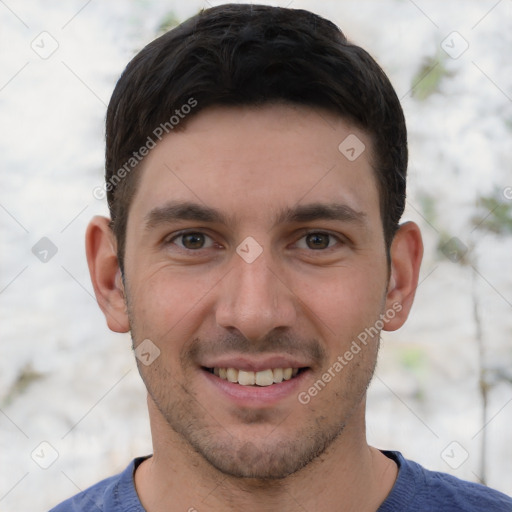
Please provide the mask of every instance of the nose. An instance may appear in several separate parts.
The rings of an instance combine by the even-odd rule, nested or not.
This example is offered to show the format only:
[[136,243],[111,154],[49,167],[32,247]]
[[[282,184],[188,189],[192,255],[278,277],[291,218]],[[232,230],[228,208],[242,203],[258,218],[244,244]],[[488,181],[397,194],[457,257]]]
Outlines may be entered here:
[[280,329],[292,327],[296,319],[297,310],[293,293],[287,286],[278,271],[271,268],[271,262],[263,254],[250,264],[235,254],[232,269],[222,281],[216,311],[216,320],[218,325],[230,331],[236,330],[248,339],[255,341],[263,338],[275,329]]

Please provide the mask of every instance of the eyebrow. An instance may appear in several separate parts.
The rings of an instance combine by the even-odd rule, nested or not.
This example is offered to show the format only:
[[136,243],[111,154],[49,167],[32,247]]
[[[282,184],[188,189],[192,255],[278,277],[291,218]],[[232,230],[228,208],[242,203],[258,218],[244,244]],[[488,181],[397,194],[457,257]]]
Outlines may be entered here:
[[200,204],[189,202],[171,202],[153,209],[145,216],[145,229],[148,230],[156,227],[162,224],[171,223],[180,220],[189,220],[210,223],[227,223],[226,218],[222,213],[217,210]]
[[358,211],[345,204],[331,203],[313,203],[282,210],[278,216],[276,223],[303,223],[320,220],[331,220],[347,222],[352,222],[360,224],[365,224],[366,213]]
[[[154,208],[145,216],[145,229],[150,230],[162,224],[170,223],[182,220],[189,220],[208,223],[228,224],[228,217],[218,210],[201,204],[190,202],[169,202],[162,206]],[[279,212],[275,220],[275,224],[292,223],[303,223],[320,220],[332,220],[365,224],[366,213],[358,211],[347,205],[335,203],[313,203],[284,209]]]

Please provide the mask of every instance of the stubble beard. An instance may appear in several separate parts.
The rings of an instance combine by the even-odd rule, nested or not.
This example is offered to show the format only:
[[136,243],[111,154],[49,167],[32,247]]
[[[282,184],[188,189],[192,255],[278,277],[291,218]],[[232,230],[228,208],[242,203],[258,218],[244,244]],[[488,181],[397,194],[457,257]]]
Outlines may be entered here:
[[[236,478],[265,481],[282,479],[301,470],[325,452],[342,434],[347,422],[355,411],[363,402],[375,368],[376,356],[374,362],[364,372],[355,375],[355,379],[349,378],[347,391],[339,390],[334,398],[344,405],[338,409],[336,416],[330,416],[327,408],[318,405],[317,414],[312,416],[307,425],[297,429],[290,435],[289,424],[293,418],[287,418],[282,422],[288,424],[286,435],[278,435],[279,425],[268,436],[256,439],[249,434],[239,439],[229,431],[229,426],[223,426],[218,415],[214,416],[209,413],[208,404],[202,403],[200,399],[173,378],[157,359],[149,368],[138,362],[139,370],[150,397],[168,427],[180,437],[182,441],[212,467],[223,474]],[[237,419],[244,420],[243,424],[263,423],[268,420],[272,421],[271,412],[256,414],[252,410],[246,413],[242,411]]]
[[[183,384],[176,380],[162,364],[163,357],[159,357],[148,367],[137,360],[138,369],[151,399],[166,425],[190,448],[212,467],[223,474],[240,479],[251,479],[263,483],[282,479],[299,471],[317,459],[341,436],[347,423],[358,408],[364,405],[367,390],[374,373],[380,341],[380,335],[373,346],[365,347],[368,352],[359,363],[352,366],[350,375],[341,379],[336,393],[331,392],[333,403],[325,405],[312,402],[318,413],[312,415],[306,425],[296,430],[292,436],[274,435],[280,429],[278,424],[269,436],[256,441],[250,434],[240,439],[229,432],[229,428],[210,413],[206,404]],[[127,308],[130,321],[133,349],[137,339],[144,339],[137,335],[136,321],[127,295]],[[273,413],[267,412],[256,419],[253,412],[249,411],[244,423],[264,422]],[[288,417],[281,423],[290,423],[293,419]],[[182,362],[182,376],[187,365]],[[316,350],[322,352],[323,348],[318,344]],[[331,410],[336,410],[338,414],[332,415]],[[337,408],[338,402],[343,405]]]

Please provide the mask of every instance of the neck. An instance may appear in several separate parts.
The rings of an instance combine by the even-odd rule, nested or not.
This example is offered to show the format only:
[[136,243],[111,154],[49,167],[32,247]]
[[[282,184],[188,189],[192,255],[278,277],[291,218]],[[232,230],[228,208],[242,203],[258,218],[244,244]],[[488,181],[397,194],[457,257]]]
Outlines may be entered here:
[[154,455],[139,466],[135,475],[135,485],[144,508],[149,512],[168,511],[171,504],[178,510],[222,512],[243,510],[247,512],[275,511],[288,512],[296,511],[298,507],[307,510],[336,510],[342,512],[374,512],[389,494],[397,475],[396,464],[377,450],[367,445],[365,431],[364,405],[354,414],[342,433],[325,452],[301,470],[285,478],[276,480],[263,480],[237,478],[221,473],[198,454],[175,432],[169,428],[150,400],[150,413]]

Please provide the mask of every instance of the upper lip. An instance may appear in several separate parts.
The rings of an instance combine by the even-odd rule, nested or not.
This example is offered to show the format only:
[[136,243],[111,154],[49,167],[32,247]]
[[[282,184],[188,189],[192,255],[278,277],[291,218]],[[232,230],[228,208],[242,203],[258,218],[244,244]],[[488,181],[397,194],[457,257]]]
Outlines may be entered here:
[[265,356],[258,357],[236,356],[225,356],[214,360],[208,361],[201,365],[202,366],[208,368],[233,368],[246,371],[251,371],[255,372],[269,369],[282,368],[300,368],[309,367],[309,365],[303,361],[289,356],[290,355],[276,355],[270,356]]

